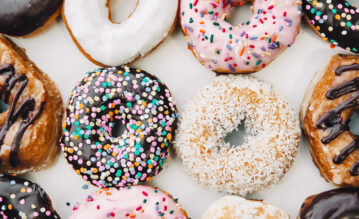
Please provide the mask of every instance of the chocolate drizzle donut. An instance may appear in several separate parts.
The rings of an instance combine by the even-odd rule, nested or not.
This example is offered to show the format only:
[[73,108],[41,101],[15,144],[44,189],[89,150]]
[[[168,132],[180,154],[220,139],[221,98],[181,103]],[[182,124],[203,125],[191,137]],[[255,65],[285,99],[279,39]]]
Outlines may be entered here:
[[50,199],[44,190],[38,185],[29,181],[13,176],[0,174],[0,218],[9,219],[39,218],[44,219],[55,219],[60,217],[54,209],[53,210],[52,204]]
[[[318,128],[323,129],[330,129],[330,133],[326,136],[321,139],[323,144],[328,144],[338,136],[344,132],[349,130],[349,126],[350,118],[344,121],[341,117],[341,113],[346,109],[355,107],[359,106],[359,76],[353,79],[342,83],[330,89],[326,94],[326,98],[332,100],[342,96],[342,95],[354,92],[356,93],[353,96],[336,107],[330,110],[321,116],[317,124]],[[355,135],[354,140],[350,144],[340,151],[338,155],[334,157],[333,162],[336,164],[340,164],[353,152],[359,148],[359,135]],[[338,76],[342,75],[344,72],[354,70],[359,70],[359,64],[353,64],[351,65],[347,65],[341,66],[336,69],[335,74]],[[350,171],[351,175],[355,176],[359,176],[359,159],[352,167]]]
[[352,219],[359,218],[359,188],[340,188],[321,193],[313,196],[308,197],[303,204],[299,213],[298,218],[303,219]]
[[[99,187],[120,187],[128,185],[135,185],[149,180],[159,172],[168,156],[169,148],[177,115],[177,110],[174,99],[168,89],[158,78],[143,71],[123,66],[98,69],[89,73],[72,91],[63,125],[63,133],[61,144],[67,160],[84,179]],[[118,137],[113,136],[113,129],[117,120],[125,129],[122,135]]]
[[342,0],[303,0],[303,11],[307,21],[317,33],[319,35],[325,40],[333,44],[341,47],[349,51],[357,53],[359,52],[359,9],[353,6],[346,1]]
[[28,35],[32,33],[46,24],[50,19],[54,19],[55,15],[59,13],[63,0],[0,0],[0,33],[2,33],[14,36],[24,36]]

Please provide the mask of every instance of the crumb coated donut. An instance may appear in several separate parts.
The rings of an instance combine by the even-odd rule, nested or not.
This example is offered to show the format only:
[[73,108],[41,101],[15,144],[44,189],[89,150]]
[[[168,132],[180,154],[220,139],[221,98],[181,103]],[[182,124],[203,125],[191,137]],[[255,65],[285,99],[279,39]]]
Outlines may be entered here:
[[359,52],[359,47],[358,43],[359,39],[359,9],[350,4],[348,1],[340,0],[303,0],[303,12],[305,16],[307,22],[314,31],[324,40],[330,43],[343,48],[343,49],[357,53]]
[[[128,185],[135,185],[145,181],[149,181],[152,177],[158,174],[168,156],[174,125],[177,118],[177,112],[176,103],[169,90],[158,78],[141,70],[123,66],[103,68],[87,73],[87,75],[73,90],[69,101],[63,126],[63,133],[61,144],[67,160],[84,179],[99,187],[120,187]],[[116,121],[120,122],[124,130],[121,136],[115,137],[112,132]]]
[[206,67],[216,72],[225,73],[248,73],[258,71],[267,65],[285,49],[293,44],[296,36],[299,32],[299,27],[301,19],[301,1],[295,0],[253,0],[253,14],[248,21],[237,26],[231,25],[228,21],[231,11],[234,6],[240,6],[248,0],[219,0],[215,1],[201,0],[182,0],[180,6],[180,16],[182,29],[187,39],[189,48],[200,62]]
[[150,53],[162,42],[169,36],[175,26],[178,9],[179,0],[137,0],[136,7],[129,17],[120,23],[115,23],[112,19],[109,7],[111,7],[111,0],[64,0],[64,4],[62,16],[68,30],[77,46],[80,50],[89,60],[98,65],[105,66],[118,66],[128,64],[133,61]]
[[74,207],[72,214],[69,219],[78,219],[89,218],[93,219],[114,218],[125,218],[148,219],[156,218],[177,219],[187,219],[188,217],[186,212],[178,202],[178,199],[173,198],[170,194],[149,186],[139,185],[139,186],[119,188],[119,190],[114,188],[110,189],[102,189],[93,194],[88,196],[81,204]]
[[[185,105],[176,133],[175,148],[186,170],[197,182],[217,191],[243,195],[260,190],[266,186],[278,182],[291,166],[295,158],[298,147],[300,136],[299,123],[293,107],[280,95],[273,90],[271,86],[257,79],[251,77],[227,75],[218,77],[205,87]],[[236,129],[243,122],[247,133],[243,145],[233,146],[223,140],[226,135]]]
[[303,130],[309,141],[309,149],[315,164],[318,168],[322,176],[329,182],[337,186],[359,186],[359,135],[353,134],[350,130],[349,124],[352,116],[355,110],[359,109],[359,56],[338,54],[331,57],[329,61],[314,75],[312,80],[307,89],[301,105],[300,117]]
[[53,209],[51,200],[44,190],[38,185],[29,181],[13,176],[0,174],[0,218],[7,219],[27,219],[25,218],[51,219],[60,218],[56,211]]
[[342,188],[330,190],[319,194],[313,195],[307,198],[302,205],[297,218],[300,219],[319,219],[323,218],[328,219],[355,219],[359,218],[359,188],[352,188]]
[[0,0],[0,33],[20,37],[27,37],[32,36],[40,32],[52,23],[59,14],[63,1],[64,0]]
[[202,219],[247,219],[251,218],[260,219],[289,219],[290,217],[286,212],[281,209],[266,202],[261,200],[253,200],[247,199],[237,196],[226,196],[222,198],[211,204],[202,217]]

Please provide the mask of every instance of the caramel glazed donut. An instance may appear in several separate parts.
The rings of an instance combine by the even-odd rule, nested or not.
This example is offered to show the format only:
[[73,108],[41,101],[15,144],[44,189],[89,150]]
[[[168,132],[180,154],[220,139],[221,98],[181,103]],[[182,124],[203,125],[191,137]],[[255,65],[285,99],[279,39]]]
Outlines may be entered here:
[[309,148],[314,162],[319,169],[323,177],[328,181],[337,186],[359,186],[359,149],[359,143],[358,136],[351,133],[348,126],[352,115],[355,110],[359,108],[359,94],[358,90],[359,86],[359,59],[357,56],[345,55],[336,55],[331,57],[327,65],[316,73],[308,87],[302,103],[300,115],[302,127],[309,141]]
[[51,200],[44,190],[38,185],[29,181],[14,176],[10,176],[1,174],[0,177],[0,218],[5,219],[24,219],[31,218],[52,219],[61,218],[53,208]]
[[[135,185],[149,180],[160,172],[167,158],[177,116],[176,102],[167,87],[156,77],[138,69],[123,66],[98,69],[89,73],[72,91],[63,125],[63,134],[61,142],[66,158],[76,171],[86,180],[99,187],[121,187],[129,185]],[[112,133],[115,121],[119,121],[125,129],[122,135],[115,138]]]
[[210,206],[206,211],[202,217],[202,219],[248,219],[252,218],[259,219],[289,219],[290,217],[286,212],[279,208],[264,201],[260,200],[255,200],[247,199],[237,196],[226,196],[211,204]]
[[1,33],[13,36],[29,37],[35,35],[39,33],[52,23],[58,15],[59,15],[63,0],[0,0],[0,33]]
[[137,0],[137,4],[136,8],[127,19],[118,24],[113,22],[109,8],[111,4],[111,0],[64,0],[64,4],[62,16],[67,28],[75,43],[80,50],[89,60],[98,65],[103,66],[118,66],[132,62],[150,53],[162,42],[169,36],[175,26],[178,8],[178,0]]
[[[243,195],[257,191],[271,184],[277,183],[292,165],[298,148],[300,136],[299,123],[294,108],[280,95],[273,90],[271,86],[255,78],[240,76],[227,75],[217,77],[188,102],[185,106],[176,131],[175,148],[186,170],[197,182],[217,191]],[[225,136],[237,128],[243,121],[247,133],[243,144],[239,146],[232,146],[224,140]]]
[[338,188],[340,189],[335,189],[311,196],[306,199],[302,205],[297,218],[300,219],[319,219],[323,218],[328,219],[355,219],[359,218],[359,188]]
[[47,167],[54,161],[58,154],[60,148],[58,143],[60,136],[63,105],[60,94],[53,81],[45,74],[38,69],[33,62],[31,62],[21,48],[17,47],[11,40],[0,34],[0,97],[9,106],[7,110],[3,108],[0,114],[0,172],[5,173],[23,173],[28,171],[32,171]]

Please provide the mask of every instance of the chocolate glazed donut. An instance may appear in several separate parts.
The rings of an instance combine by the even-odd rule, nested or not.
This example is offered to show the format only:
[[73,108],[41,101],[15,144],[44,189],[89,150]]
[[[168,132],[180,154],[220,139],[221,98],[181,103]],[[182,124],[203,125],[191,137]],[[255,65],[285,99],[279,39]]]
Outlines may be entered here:
[[52,204],[50,199],[44,190],[38,185],[29,181],[13,176],[0,174],[0,218],[19,219],[30,218],[53,219],[61,218],[53,208]]
[[339,188],[308,197],[303,204],[299,213],[298,218],[301,219],[359,219],[359,188]]
[[7,34],[13,36],[24,36],[29,35],[44,26],[52,20],[59,14],[60,10],[63,0],[0,0],[0,33]]
[[341,0],[303,0],[303,11],[307,21],[314,31],[319,35],[325,40],[344,49],[357,53],[359,52],[359,9],[351,5],[347,1]]

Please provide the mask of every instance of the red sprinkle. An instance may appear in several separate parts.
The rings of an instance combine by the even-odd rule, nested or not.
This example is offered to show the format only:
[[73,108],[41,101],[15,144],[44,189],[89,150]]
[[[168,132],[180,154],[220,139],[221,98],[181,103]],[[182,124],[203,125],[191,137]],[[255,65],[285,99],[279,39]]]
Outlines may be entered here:
[[149,195],[144,191],[143,190],[142,194],[147,197]]

